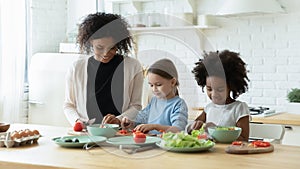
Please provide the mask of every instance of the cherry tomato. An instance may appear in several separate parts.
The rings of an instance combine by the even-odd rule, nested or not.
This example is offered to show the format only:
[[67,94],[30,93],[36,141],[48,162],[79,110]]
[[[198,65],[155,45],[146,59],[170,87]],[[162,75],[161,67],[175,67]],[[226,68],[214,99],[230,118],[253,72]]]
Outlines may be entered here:
[[244,143],[241,141],[235,141],[231,143],[233,144],[231,145],[242,145]]
[[83,129],[83,123],[79,121],[77,121],[74,126],[73,129],[75,131],[82,131]]
[[139,131],[137,131],[133,133],[133,138],[136,143],[144,143],[146,140],[146,135],[143,133]]

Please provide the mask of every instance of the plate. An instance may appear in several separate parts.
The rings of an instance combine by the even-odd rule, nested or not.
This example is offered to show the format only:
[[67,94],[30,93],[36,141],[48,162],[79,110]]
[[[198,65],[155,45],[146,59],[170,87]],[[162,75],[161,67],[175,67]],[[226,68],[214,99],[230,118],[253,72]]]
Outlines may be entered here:
[[183,148],[179,147],[167,147],[161,144],[161,142],[159,142],[155,144],[157,145],[157,146],[165,150],[175,152],[196,152],[207,151],[211,148],[214,147],[215,143],[213,141],[210,145],[203,147],[181,147]]
[[[98,136],[65,136],[61,137],[57,137],[52,139],[55,143],[63,147],[74,148],[82,148],[85,144],[89,143],[88,144],[104,142],[106,139],[106,137]],[[66,142],[63,140],[70,139],[74,139],[76,138],[80,141],[78,142]]]
[[162,140],[158,137],[146,136],[146,140],[145,143],[135,143],[133,137],[134,136],[121,136],[117,137],[110,138],[105,142],[115,145],[135,145],[144,146],[154,144]]

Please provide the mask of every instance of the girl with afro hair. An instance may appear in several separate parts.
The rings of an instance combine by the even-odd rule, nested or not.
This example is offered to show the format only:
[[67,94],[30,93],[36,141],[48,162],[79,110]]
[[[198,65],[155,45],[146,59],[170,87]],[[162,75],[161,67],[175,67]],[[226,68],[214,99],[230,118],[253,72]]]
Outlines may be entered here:
[[187,130],[189,133],[193,130],[200,129],[204,123],[206,128],[210,126],[236,126],[242,128],[242,132],[237,140],[244,141],[248,141],[249,135],[249,121],[250,113],[247,103],[236,100],[239,96],[247,91],[248,87],[248,80],[247,71],[245,67],[245,63],[239,56],[239,54],[228,50],[212,52],[204,53],[204,58],[199,60],[192,71],[199,86],[202,87],[202,91],[204,92],[204,87],[206,88],[206,92],[211,101],[208,105],[206,105],[202,114],[197,117],[193,123],[187,126]]

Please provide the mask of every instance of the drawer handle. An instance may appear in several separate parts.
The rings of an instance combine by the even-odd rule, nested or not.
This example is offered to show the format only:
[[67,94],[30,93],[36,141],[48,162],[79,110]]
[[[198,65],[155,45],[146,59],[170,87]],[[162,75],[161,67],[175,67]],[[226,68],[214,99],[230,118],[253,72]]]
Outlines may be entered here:
[[34,100],[29,100],[28,103],[33,104],[43,105],[44,103],[40,101]]

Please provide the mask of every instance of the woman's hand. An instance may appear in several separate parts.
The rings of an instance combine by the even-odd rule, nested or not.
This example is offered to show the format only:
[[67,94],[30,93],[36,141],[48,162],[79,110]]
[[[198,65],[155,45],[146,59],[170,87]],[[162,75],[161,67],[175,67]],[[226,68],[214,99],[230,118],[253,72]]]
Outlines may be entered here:
[[124,117],[121,121],[121,125],[122,129],[130,129],[134,128],[135,122],[130,120],[126,117]]
[[155,130],[156,129],[156,125],[154,124],[141,124],[137,126],[136,126],[134,130],[144,132],[142,133],[146,133],[150,131],[151,130]]
[[102,123],[103,124],[119,124],[120,126],[121,122],[118,118],[115,117],[117,116],[110,114],[108,114],[103,118]]

